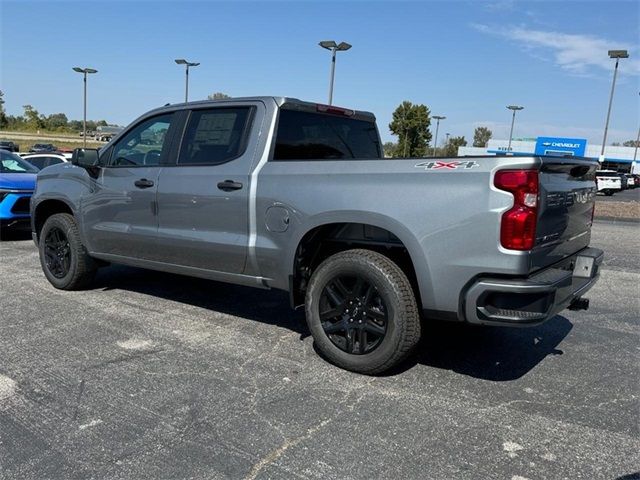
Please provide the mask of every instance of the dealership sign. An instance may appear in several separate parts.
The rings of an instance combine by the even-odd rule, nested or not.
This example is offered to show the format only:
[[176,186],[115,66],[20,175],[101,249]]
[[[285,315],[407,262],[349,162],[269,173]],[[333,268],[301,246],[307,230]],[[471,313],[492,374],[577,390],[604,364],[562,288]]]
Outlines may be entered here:
[[571,156],[579,156],[581,157],[585,155],[587,140],[585,139],[566,138],[556,137],[538,137],[536,142],[535,153],[537,155]]

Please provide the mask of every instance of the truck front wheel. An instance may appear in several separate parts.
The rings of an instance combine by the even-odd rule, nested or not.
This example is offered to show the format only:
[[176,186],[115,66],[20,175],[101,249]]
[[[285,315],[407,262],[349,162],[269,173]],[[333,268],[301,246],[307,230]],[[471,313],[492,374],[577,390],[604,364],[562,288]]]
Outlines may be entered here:
[[404,272],[388,258],[374,251],[355,249],[338,253],[328,258],[314,271],[307,289],[305,306],[307,323],[319,350],[331,362],[345,369],[366,374],[376,374],[381,373],[397,365],[407,357],[420,339],[420,319],[414,293],[410,282]]
[[73,216],[66,213],[59,213],[53,215],[46,220],[40,234],[39,243],[39,252],[42,269],[46,277],[55,288],[66,290],[76,290],[84,288],[93,280],[97,267],[96,263],[87,253],[85,248],[81,242],[77,225]]

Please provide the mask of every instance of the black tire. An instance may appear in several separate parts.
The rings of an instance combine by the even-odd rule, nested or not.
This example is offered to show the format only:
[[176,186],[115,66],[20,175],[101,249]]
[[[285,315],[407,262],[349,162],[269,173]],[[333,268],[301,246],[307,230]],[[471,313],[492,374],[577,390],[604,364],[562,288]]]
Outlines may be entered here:
[[53,215],[46,220],[40,234],[39,241],[39,250],[41,266],[46,277],[55,288],[66,290],[77,290],[82,289],[89,285],[94,278],[97,267],[96,263],[88,254],[80,239],[78,228],[75,220],[72,215],[63,213]]
[[342,368],[365,374],[379,374],[399,364],[409,355],[420,339],[421,325],[417,303],[410,281],[401,269],[387,257],[374,251],[358,249],[338,253],[328,258],[314,271],[307,289],[305,304],[307,322],[318,349],[329,361]]
[[604,192],[606,196],[612,196],[614,193],[614,191],[610,190],[605,190]]

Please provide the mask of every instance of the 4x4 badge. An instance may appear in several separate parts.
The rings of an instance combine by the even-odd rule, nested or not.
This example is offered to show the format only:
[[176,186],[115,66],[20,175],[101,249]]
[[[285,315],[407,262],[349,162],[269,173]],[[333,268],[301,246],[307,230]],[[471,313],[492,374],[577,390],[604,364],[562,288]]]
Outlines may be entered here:
[[429,161],[427,162],[423,162],[415,165],[416,168],[423,168],[426,170],[435,170],[439,169],[448,170],[454,170],[460,168],[465,169],[469,169],[480,166],[477,162],[473,161],[453,161],[449,162],[441,161]]

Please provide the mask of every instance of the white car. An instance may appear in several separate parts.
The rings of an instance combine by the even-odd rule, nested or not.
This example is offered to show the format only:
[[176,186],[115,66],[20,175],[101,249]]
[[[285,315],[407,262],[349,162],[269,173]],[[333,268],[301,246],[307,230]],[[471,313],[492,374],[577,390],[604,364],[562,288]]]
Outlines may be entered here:
[[627,183],[627,188],[631,189],[636,188],[635,180],[633,176],[631,175],[625,175],[625,176]]
[[51,165],[68,162],[70,161],[70,154],[56,153],[43,153],[39,154],[28,154],[21,157],[40,170]]
[[616,192],[622,190],[622,180],[621,176],[617,172],[610,170],[602,170],[596,172],[596,181],[598,192],[601,192],[608,196],[612,195]]

